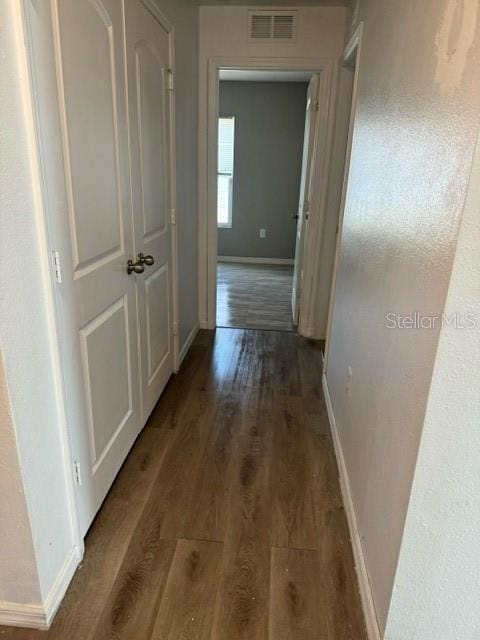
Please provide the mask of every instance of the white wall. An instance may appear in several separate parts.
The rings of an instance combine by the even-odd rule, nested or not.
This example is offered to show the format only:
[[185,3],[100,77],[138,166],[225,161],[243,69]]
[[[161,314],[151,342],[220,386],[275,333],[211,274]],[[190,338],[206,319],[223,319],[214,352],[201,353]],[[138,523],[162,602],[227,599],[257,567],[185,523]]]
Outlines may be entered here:
[[480,147],[478,142],[475,161],[461,225],[445,310],[449,318],[457,313],[462,323],[473,317],[477,326],[473,329],[456,329],[445,325],[441,332],[406,522],[385,637],[389,640],[468,640],[480,637],[480,555],[479,551],[480,525],[479,497],[480,493],[480,252]]
[[[385,627],[426,408],[440,330],[387,330],[384,319],[388,312],[438,314],[444,309],[461,215],[471,167],[480,114],[480,86],[478,79],[480,56],[479,4],[474,0],[424,0],[421,4],[414,0],[360,0],[360,19],[364,21],[363,53],[360,62],[358,101],[338,277],[327,376],[338,431],[352,491],[352,497],[381,630]],[[393,625],[391,639],[420,638],[424,640],[430,635],[409,636]],[[346,394],[348,366],[354,371],[350,397]],[[431,390],[440,404],[440,382],[435,379]],[[444,447],[428,454],[442,458]],[[415,590],[411,579],[401,588]],[[427,427],[435,412],[427,414]],[[435,636],[452,640],[456,635]],[[472,419],[465,416],[465,429]],[[454,581],[448,590],[460,587]],[[442,385],[445,398],[450,391]],[[418,621],[409,613],[412,625]]]
[[[1,208],[0,258],[1,290],[0,340],[3,352],[6,381],[0,382],[4,398],[8,384],[10,407],[5,409],[10,417],[2,427],[4,435],[1,452],[2,479],[9,478],[11,482],[20,482],[18,467],[20,461],[24,495],[2,484],[1,493],[9,501],[7,526],[2,526],[2,553],[10,556],[9,572],[1,574],[1,598],[6,602],[39,604],[46,599],[74,544],[65,469],[63,463],[63,448],[59,381],[56,367],[51,302],[49,291],[48,260],[46,253],[44,223],[39,205],[29,99],[19,6],[18,2],[2,2],[0,6],[0,64],[1,68],[0,99],[2,146],[0,178]],[[33,542],[34,554],[27,548],[21,561],[16,555],[21,538],[27,546],[28,528]],[[19,522],[19,530],[13,527],[15,520]],[[0,613],[7,605],[0,603]],[[16,439],[17,453],[12,451]]]
[[0,484],[1,489],[0,504],[0,602],[24,602],[35,603],[41,600],[40,587],[36,567],[35,556],[26,500],[18,455],[10,400],[4,374],[3,361],[0,361]]
[[296,42],[288,44],[267,44],[249,43],[247,37],[248,7],[238,6],[202,6],[200,10],[199,73],[199,234],[200,259],[199,268],[200,290],[199,309],[201,325],[206,327],[208,312],[207,271],[208,267],[207,260],[208,219],[207,212],[207,114],[208,60],[215,57],[266,58],[323,58],[338,61],[343,51],[345,35],[347,12],[346,7],[298,7],[298,29]]

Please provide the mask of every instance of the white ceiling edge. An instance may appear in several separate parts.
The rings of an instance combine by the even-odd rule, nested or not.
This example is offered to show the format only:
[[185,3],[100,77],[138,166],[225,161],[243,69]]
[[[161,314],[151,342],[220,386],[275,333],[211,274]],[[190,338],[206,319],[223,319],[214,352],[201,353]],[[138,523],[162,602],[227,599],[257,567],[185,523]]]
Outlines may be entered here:
[[296,8],[316,6],[325,7],[350,7],[350,0],[276,0],[276,3],[271,0],[190,0],[195,4],[202,6],[240,6],[263,7],[269,7],[276,8],[280,6],[283,7]]
[[219,72],[219,79],[222,81],[246,81],[269,82],[308,82],[312,75],[312,71],[308,71],[294,70],[290,71],[276,70],[259,70],[247,69],[243,70],[231,69],[221,69]]

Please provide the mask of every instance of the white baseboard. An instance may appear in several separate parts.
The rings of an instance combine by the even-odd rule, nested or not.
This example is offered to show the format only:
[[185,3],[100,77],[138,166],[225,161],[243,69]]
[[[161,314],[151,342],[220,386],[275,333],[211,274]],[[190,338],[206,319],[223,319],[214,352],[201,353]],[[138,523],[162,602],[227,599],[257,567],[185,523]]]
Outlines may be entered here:
[[40,605],[22,604],[0,601],[0,625],[5,626],[22,627],[45,630],[49,628],[46,618],[44,607]]
[[341,488],[352,544],[356,571],[359,583],[359,587],[369,640],[381,640],[381,635],[376,614],[375,606],[358,527],[349,480],[345,461],[337,429],[326,377],[323,373],[322,383],[330,426],[339,472]]
[[313,327],[306,327],[305,329],[300,332],[299,330],[299,332],[301,336],[311,339],[317,339],[314,335],[315,331],[314,331]]
[[75,546],[68,555],[58,574],[54,583],[51,588],[43,605],[23,604],[11,602],[0,602],[0,625],[48,630],[66,592],[77,567],[81,559],[81,553]]
[[77,547],[73,547],[59,572],[56,579],[49,592],[45,601],[44,605],[47,627],[49,627],[55,616],[78,566],[82,559],[82,553]]
[[200,328],[200,324],[198,322],[193,328],[187,337],[183,345],[180,350],[179,357],[179,366],[181,365],[197,334]]
[[199,323],[199,328],[203,330],[209,330],[209,324],[207,320],[201,320]]
[[221,255],[217,256],[217,262],[232,263],[262,264],[281,265],[294,265],[294,259],[269,258],[257,257],[247,257],[225,256],[220,256]]

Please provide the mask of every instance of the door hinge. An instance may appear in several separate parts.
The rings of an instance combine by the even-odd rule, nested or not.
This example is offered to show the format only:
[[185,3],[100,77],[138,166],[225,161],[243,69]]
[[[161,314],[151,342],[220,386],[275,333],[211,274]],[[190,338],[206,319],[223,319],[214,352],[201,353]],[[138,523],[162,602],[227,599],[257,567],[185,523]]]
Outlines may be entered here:
[[319,101],[317,100],[313,100],[312,103],[311,110],[317,112],[319,109]]
[[174,72],[171,70],[173,69],[168,69],[168,87],[170,91],[174,91]]
[[178,325],[175,321],[172,325],[172,331],[174,337],[178,336]]
[[172,225],[176,225],[177,221],[176,220],[176,211],[175,209],[171,209],[170,212],[170,222]]
[[62,277],[60,259],[60,255],[58,251],[53,251],[52,254],[52,258],[54,274],[55,282],[58,283],[62,283]]
[[73,465],[75,483],[79,486],[83,485],[82,484],[82,482],[81,467],[80,462],[74,460]]

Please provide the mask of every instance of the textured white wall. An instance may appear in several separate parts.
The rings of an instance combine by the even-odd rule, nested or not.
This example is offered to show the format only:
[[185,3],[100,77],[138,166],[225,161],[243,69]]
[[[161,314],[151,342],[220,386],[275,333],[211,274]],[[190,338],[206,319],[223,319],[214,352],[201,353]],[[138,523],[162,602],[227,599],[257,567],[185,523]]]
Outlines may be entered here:
[[[438,342],[439,330],[390,330],[385,327],[385,317],[388,312],[438,314],[444,309],[459,225],[470,172],[480,113],[480,85],[477,78],[480,61],[479,4],[474,0],[391,0],[360,0],[360,19],[364,21],[363,53],[360,63],[359,92],[334,312],[332,337],[327,375],[334,412],[353,495],[354,505],[380,625],[385,626]],[[348,366],[353,370],[351,397],[346,396]]]
[[[11,405],[10,409],[18,450],[16,455],[10,450],[14,443],[5,425],[6,440],[0,451],[3,477],[18,475],[18,459],[21,465],[24,496],[17,492],[10,497],[9,510],[10,518],[24,519],[26,500],[35,555],[35,560],[27,548],[24,559],[18,559],[15,554],[19,542],[16,531],[9,526],[2,528],[2,551],[11,557],[10,577],[16,573],[16,579],[5,584],[8,574],[1,574],[3,600],[37,605],[46,598],[73,544],[65,471],[63,464],[58,379],[55,371],[52,312],[49,296],[48,265],[42,216],[38,204],[28,89],[19,6],[18,2],[1,2],[0,7],[0,65],[1,69],[0,100],[2,147],[0,174],[1,211],[0,262],[1,285],[0,338]],[[32,590],[32,577],[35,573],[40,587]],[[2,486],[0,490],[3,496],[8,489]]]
[[448,317],[458,316],[462,323],[473,317],[477,326],[473,329],[457,329],[452,326],[445,326],[441,332],[401,550],[385,636],[386,640],[472,640],[480,637],[480,555],[479,551],[480,525],[479,495],[480,491],[480,260],[480,145],[478,145],[467,199],[461,225],[445,310]]
[[0,594],[0,602],[17,602],[36,603],[40,601],[41,597],[32,538],[25,494],[23,490],[23,485],[8,391],[4,374],[3,361],[0,354],[0,488]]

